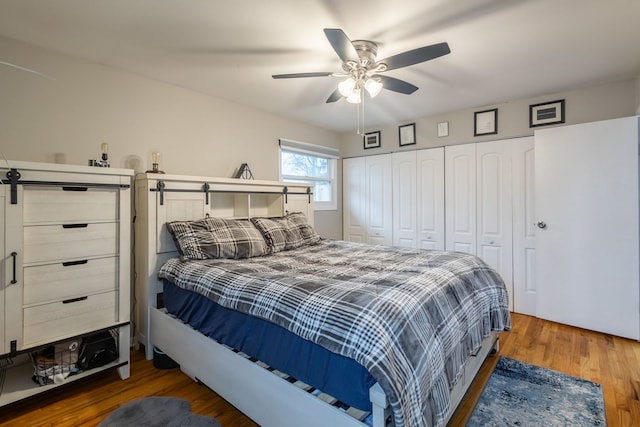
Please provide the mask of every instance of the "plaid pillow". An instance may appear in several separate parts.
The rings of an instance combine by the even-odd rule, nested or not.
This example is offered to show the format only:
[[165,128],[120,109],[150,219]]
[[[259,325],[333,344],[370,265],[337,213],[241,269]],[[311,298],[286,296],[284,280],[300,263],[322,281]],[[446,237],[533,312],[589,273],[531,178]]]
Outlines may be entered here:
[[275,218],[266,218],[259,217],[250,219],[263,235],[272,253],[274,253],[299,247],[304,244],[304,240],[299,232],[289,220],[285,217]]
[[182,257],[192,259],[225,258],[239,259],[267,255],[269,252],[269,248],[260,231],[248,220],[234,220],[208,217],[203,219],[194,221],[174,221],[166,224]]
[[292,224],[292,228],[298,231],[302,237],[303,241],[302,245],[307,245],[317,243],[321,238],[312,227],[308,224],[306,216],[301,212],[293,212],[288,214],[285,218]]

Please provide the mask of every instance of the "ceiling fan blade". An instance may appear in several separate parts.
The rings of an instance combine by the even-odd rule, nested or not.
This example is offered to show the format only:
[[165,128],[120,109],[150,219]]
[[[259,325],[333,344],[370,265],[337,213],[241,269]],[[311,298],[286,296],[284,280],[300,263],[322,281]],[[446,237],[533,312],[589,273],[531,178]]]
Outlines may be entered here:
[[381,80],[384,89],[390,90],[396,92],[404,94],[411,94],[417,90],[418,90],[418,87],[412,84],[402,80],[395,78],[383,75],[376,74],[372,76]]
[[343,62],[352,61],[358,61],[358,54],[351,41],[341,29],[324,29],[324,32],[329,42],[337,54]]
[[319,77],[324,77],[331,76],[335,73],[329,72],[310,72],[306,73],[300,73],[286,74],[282,74],[272,75],[272,78],[277,79],[292,78],[296,78]]
[[437,58],[450,53],[450,49],[447,43],[445,42],[419,48],[401,53],[384,59],[377,62],[386,63],[387,65],[387,70],[391,70],[405,67],[430,60]]
[[332,103],[338,101],[342,96],[339,91],[338,89],[335,89],[326,101],[326,103]]
[[19,70],[34,74],[44,78],[51,79],[53,79],[52,78],[46,75],[32,69],[21,66],[13,63],[2,61],[0,61],[0,65],[3,65]]

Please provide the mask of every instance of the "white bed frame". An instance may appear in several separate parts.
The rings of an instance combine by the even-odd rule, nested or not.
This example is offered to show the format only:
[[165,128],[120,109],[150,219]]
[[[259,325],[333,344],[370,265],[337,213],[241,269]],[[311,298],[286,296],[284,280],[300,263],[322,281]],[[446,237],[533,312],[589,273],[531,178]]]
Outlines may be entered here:
[[[303,211],[313,226],[313,199],[310,185],[284,182],[153,174],[137,175],[135,182],[135,255],[136,277],[135,281],[136,343],[144,345],[147,360],[152,358],[154,345],[159,348],[179,364],[182,371],[196,381],[202,382],[263,427],[297,427],[303,425],[311,427],[362,427],[366,425],[341,410],[319,399],[255,364],[195,330],[158,307],[158,294],[162,294],[162,284],[157,278],[157,271],[164,262],[178,253],[164,225],[167,221],[200,219],[207,215],[232,218],[248,218],[258,216],[280,217],[287,212]],[[494,333],[485,340],[479,352],[467,360],[461,379],[452,391],[450,419],[488,354],[498,349],[498,334]],[[386,397],[379,384],[370,388],[374,427],[383,427],[392,422]]]

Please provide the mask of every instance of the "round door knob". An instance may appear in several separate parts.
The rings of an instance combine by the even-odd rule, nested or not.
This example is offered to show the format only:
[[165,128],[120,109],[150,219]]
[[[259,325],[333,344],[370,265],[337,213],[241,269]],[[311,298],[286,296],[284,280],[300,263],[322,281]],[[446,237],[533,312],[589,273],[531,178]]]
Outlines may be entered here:
[[540,221],[537,223],[537,227],[541,229],[546,229],[547,225],[544,221]]

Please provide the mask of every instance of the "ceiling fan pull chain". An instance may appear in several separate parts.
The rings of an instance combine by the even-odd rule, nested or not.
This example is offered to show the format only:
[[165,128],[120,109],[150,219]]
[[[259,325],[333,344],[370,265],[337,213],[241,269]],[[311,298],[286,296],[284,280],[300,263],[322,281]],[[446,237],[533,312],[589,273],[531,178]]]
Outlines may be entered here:
[[362,102],[361,105],[361,135],[364,136],[365,132],[365,114],[364,110],[365,106],[365,94],[362,89],[360,89],[361,93]]

